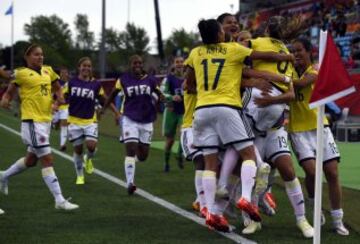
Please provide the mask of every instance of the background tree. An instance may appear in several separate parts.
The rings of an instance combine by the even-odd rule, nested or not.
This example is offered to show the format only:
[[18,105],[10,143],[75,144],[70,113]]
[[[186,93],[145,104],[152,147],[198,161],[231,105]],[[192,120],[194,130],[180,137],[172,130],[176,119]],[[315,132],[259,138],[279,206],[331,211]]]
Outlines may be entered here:
[[185,28],[180,28],[182,29],[177,29],[173,30],[171,34],[167,40],[165,42],[165,53],[167,57],[172,56],[177,56],[177,52],[180,52],[180,56],[184,54],[184,52],[188,52],[194,45],[195,43],[199,41],[199,35],[195,33],[191,32],[186,32]]
[[29,36],[29,41],[34,42],[40,44],[44,48],[46,56],[46,62],[52,65],[58,66],[63,65],[69,65],[70,55],[70,50],[72,46],[71,31],[68,24],[63,21],[62,19],[55,15],[49,17],[40,15],[42,16],[32,17],[30,24],[25,24],[24,28],[25,34]]
[[147,33],[145,29],[140,27],[136,27],[134,23],[128,23],[126,26],[125,31],[122,31],[119,36],[120,44],[121,42],[121,47],[127,55],[128,56],[135,54],[143,55],[147,54],[150,49],[148,46],[150,40]]
[[94,40],[95,40],[93,32],[89,31],[89,25],[88,16],[84,14],[77,14],[74,23],[76,32],[75,45],[77,48],[85,50],[89,50],[93,48],[94,46]]

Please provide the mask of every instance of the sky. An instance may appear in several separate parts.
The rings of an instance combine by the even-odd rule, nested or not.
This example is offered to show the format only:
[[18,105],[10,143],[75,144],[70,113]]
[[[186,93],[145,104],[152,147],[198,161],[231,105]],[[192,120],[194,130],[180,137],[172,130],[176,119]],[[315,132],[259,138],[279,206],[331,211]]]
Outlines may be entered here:
[[[24,32],[24,25],[30,22],[31,18],[40,15],[49,16],[55,14],[68,23],[74,35],[74,20],[77,13],[87,14],[90,24],[90,30],[94,32],[98,40],[101,29],[101,12],[102,0],[14,0],[14,41],[29,39]],[[235,13],[239,6],[239,0],[158,0],[159,2],[162,32],[163,39],[166,39],[174,29],[184,28],[188,31],[197,31],[196,26],[200,18],[215,18],[220,14],[224,12]],[[145,29],[150,37],[151,41],[150,45],[153,51],[156,46],[156,30],[153,0],[106,0],[106,28],[111,27],[119,31],[124,30],[126,24],[128,20]],[[11,15],[5,16],[5,13],[11,4],[12,0],[0,0],[0,45],[7,46],[11,44]]]

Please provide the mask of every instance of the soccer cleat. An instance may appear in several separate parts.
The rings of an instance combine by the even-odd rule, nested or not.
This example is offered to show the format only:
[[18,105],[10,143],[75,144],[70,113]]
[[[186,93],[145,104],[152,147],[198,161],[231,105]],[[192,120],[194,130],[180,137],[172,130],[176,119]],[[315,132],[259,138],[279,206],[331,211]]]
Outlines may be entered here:
[[343,223],[342,222],[338,224],[333,224],[333,230],[338,234],[344,236],[348,236],[349,234],[349,230],[345,227]]
[[237,208],[241,209],[241,210],[246,212],[249,215],[250,219],[251,219],[257,222],[261,222],[261,217],[258,208],[253,204],[245,199],[246,198],[241,197],[238,201],[237,204]]
[[204,207],[200,210],[199,215],[201,218],[206,218],[208,212],[207,207]]
[[272,193],[268,192],[266,192],[264,196],[264,201],[266,201],[269,205],[271,208],[275,210],[277,207],[277,206],[274,195]]
[[128,195],[133,195],[137,188],[136,185],[135,185],[132,183],[131,182],[128,186],[127,191],[128,191]]
[[0,192],[1,192],[6,195],[8,195],[8,181],[9,180],[5,179],[4,175],[4,171],[0,171]]
[[93,163],[91,158],[88,159],[87,155],[85,154],[83,158],[83,159],[85,163],[85,170],[88,174],[92,174],[94,170]]
[[268,186],[268,177],[271,170],[271,166],[269,164],[265,163],[262,163],[258,168],[255,183],[255,193],[258,194],[259,194],[265,191]]
[[85,184],[85,177],[83,176],[77,176],[76,183],[76,185],[81,185]]
[[58,209],[68,211],[74,210],[79,208],[79,205],[71,203],[71,202],[68,201],[70,200],[64,200],[63,202],[57,203],[55,204],[55,208]]
[[270,206],[269,202],[265,200],[265,196],[261,198],[260,197],[259,206],[259,207],[262,213],[266,214],[268,216],[274,216],[276,213],[275,209],[274,209]]
[[206,216],[206,220],[205,222],[209,229],[214,229],[218,231],[225,232],[229,232],[230,229],[227,220],[222,216],[216,215],[209,212],[208,212]]
[[243,234],[252,234],[259,230],[261,230],[261,223],[259,222],[251,221],[242,231]]
[[227,190],[225,185],[223,186],[218,187],[215,194],[216,198],[221,199],[229,199],[229,194],[228,190]]
[[304,218],[302,219],[297,221],[297,225],[300,230],[301,230],[304,237],[307,238],[312,238],[314,234],[314,230],[313,228],[308,222],[306,218]]
[[0,215],[5,213],[1,208],[0,210]]
[[198,201],[194,201],[192,204],[192,208],[195,212],[199,212],[200,210],[200,203]]
[[65,152],[67,148],[66,145],[61,145],[59,150],[62,152]]

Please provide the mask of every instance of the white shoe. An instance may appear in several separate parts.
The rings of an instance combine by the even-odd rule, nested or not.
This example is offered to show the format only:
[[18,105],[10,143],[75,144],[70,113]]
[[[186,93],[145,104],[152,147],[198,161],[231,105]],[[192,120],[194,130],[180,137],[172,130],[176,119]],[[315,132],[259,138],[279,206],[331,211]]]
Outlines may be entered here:
[[4,171],[0,171],[0,192],[1,192],[6,195],[8,195],[8,183],[7,179],[5,179],[4,175]]
[[269,205],[267,201],[264,200],[264,197],[262,197],[259,199],[259,203],[258,203],[260,211],[266,215],[269,216],[274,216],[276,213],[275,209],[274,209]]
[[252,234],[259,230],[261,230],[261,223],[259,222],[251,221],[251,222],[247,227],[242,230],[242,234]]
[[338,234],[344,236],[348,236],[349,234],[349,230],[345,227],[343,223],[342,222],[339,224],[333,224],[333,230]]
[[56,209],[60,209],[68,211],[74,210],[79,208],[79,205],[75,204],[72,203],[67,200],[64,201],[59,203],[54,204]]
[[313,228],[308,222],[306,218],[304,218],[302,219],[298,221],[297,220],[297,224],[298,228],[302,231],[303,236],[306,238],[312,238],[314,234],[314,230]]
[[226,186],[221,186],[219,187],[218,187],[215,194],[216,198],[221,199],[228,199],[229,197],[229,193],[227,189],[226,190]]
[[0,215],[5,213],[1,208],[0,210]]

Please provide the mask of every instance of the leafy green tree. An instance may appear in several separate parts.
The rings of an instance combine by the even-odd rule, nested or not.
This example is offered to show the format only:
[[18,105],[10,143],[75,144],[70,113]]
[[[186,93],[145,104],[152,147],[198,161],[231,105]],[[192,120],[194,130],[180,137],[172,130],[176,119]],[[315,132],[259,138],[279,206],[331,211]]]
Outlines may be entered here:
[[181,52],[187,51],[192,48],[195,43],[199,41],[199,35],[195,33],[191,32],[187,32],[184,28],[180,28],[182,29],[177,29],[173,30],[173,31],[169,37],[165,42],[165,52],[166,56],[176,55],[177,50],[181,50]]
[[135,54],[143,55],[147,54],[150,49],[148,46],[150,39],[147,34],[146,30],[140,27],[136,27],[135,24],[131,23],[127,23],[125,31],[122,31],[119,36],[120,44],[121,42],[121,47],[125,52],[128,56]]
[[76,32],[75,46],[80,49],[84,50],[88,50],[93,48],[94,46],[94,33],[90,31],[89,30],[89,25],[88,16],[84,14],[77,14],[74,21]]

